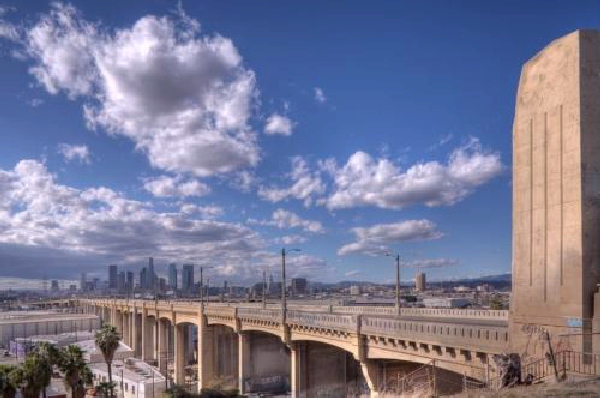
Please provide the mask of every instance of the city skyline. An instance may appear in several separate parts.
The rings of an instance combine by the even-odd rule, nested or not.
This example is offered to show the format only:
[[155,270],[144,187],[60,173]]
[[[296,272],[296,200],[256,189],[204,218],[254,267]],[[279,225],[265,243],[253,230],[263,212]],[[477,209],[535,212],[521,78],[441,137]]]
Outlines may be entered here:
[[[425,3],[381,4],[367,11],[350,3],[341,15],[333,5],[322,5],[314,16],[315,3],[276,8],[267,16],[248,4],[238,5],[241,14],[208,2],[185,2],[181,5],[132,4],[114,16],[94,4],[79,3],[75,6],[7,3],[1,10],[0,34],[4,51],[0,63],[5,82],[0,125],[0,276],[77,280],[82,271],[90,279],[104,275],[110,263],[136,273],[154,257],[158,274],[166,278],[168,263],[214,266],[208,273],[234,284],[260,282],[265,265],[277,272],[281,246],[303,249],[287,258],[289,277],[307,277],[328,282],[351,279],[390,283],[394,276],[392,253],[402,254],[402,280],[413,280],[417,272],[424,271],[428,280],[508,273],[511,266],[511,131],[519,66],[553,39],[577,27],[599,26],[598,5],[582,3],[580,9],[566,9],[558,2],[549,2],[543,18],[531,20],[540,11],[532,5],[509,2],[499,5],[462,2],[461,7],[441,6],[432,14]],[[148,51],[149,44],[161,51]]]

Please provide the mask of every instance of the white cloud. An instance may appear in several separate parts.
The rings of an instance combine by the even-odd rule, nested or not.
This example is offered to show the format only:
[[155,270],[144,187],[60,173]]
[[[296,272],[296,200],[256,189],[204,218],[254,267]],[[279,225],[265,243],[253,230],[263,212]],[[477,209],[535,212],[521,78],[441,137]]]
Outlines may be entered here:
[[324,231],[324,229],[321,222],[314,220],[307,220],[303,219],[293,212],[279,208],[273,212],[271,220],[260,220],[262,221],[251,219],[247,221],[251,225],[263,225],[276,227],[280,229],[297,228],[302,228],[305,232],[320,233]]
[[316,87],[314,89],[314,97],[316,101],[322,104],[326,102],[327,100],[327,99],[322,88]]
[[356,242],[344,245],[338,251],[338,255],[360,254],[377,255],[386,254],[389,250],[388,245],[408,241],[437,239],[442,237],[443,233],[439,231],[434,223],[428,220],[423,219],[421,220],[407,220],[395,223],[387,224],[380,224],[369,227],[358,227],[352,228],[352,232],[356,235]]
[[184,180],[180,177],[158,176],[160,177],[148,178],[144,180],[144,189],[150,192],[157,197],[170,197],[177,196],[181,197],[192,196],[204,196],[211,192],[208,185],[197,180]]
[[431,258],[429,259],[421,259],[409,261],[402,261],[402,267],[409,268],[425,269],[436,268],[444,268],[459,265],[460,263],[458,259],[444,258]]
[[322,168],[334,178],[334,192],[326,199],[326,205],[330,209],[348,208],[362,206],[374,206],[382,208],[398,209],[423,202],[428,207],[452,205],[462,200],[477,188],[500,174],[504,168],[500,159],[500,154],[484,150],[477,139],[473,138],[466,144],[457,148],[450,154],[447,164],[442,164],[436,161],[416,164],[404,171],[387,158],[374,159],[367,153],[357,152],[351,156],[343,167],[338,167],[332,159],[324,162]]
[[23,32],[14,40],[23,46],[23,54],[34,63],[29,70],[39,84],[52,94],[63,92],[70,98],[84,97],[84,114],[90,128],[101,127],[110,133],[128,137],[145,153],[153,166],[167,171],[189,173],[199,176],[206,176],[233,171],[257,164],[260,156],[255,134],[249,126],[250,111],[257,94],[254,72],[244,67],[242,58],[231,40],[219,35],[201,36],[198,22],[180,11],[176,18],[145,15],[128,28],[105,29],[98,24],[86,21],[73,6],[55,3],[48,14],[43,14],[34,26],[13,28]]
[[32,107],[37,107],[43,104],[44,102],[44,100],[39,98],[34,98],[25,102]]
[[362,274],[362,271],[358,270],[352,270],[345,273],[346,278],[347,277],[349,277],[356,276]]
[[435,143],[435,144],[428,148],[431,151],[438,149],[442,147],[451,141],[454,137],[452,133],[448,133],[448,134],[440,138],[438,142]]
[[58,150],[64,157],[67,162],[74,160],[78,160],[82,163],[90,164],[91,162],[89,148],[85,145],[72,145],[64,143],[60,143],[58,146]]
[[[98,258],[116,258],[121,262],[137,261],[150,255],[163,259],[194,262],[202,264],[218,261],[223,264],[237,264],[240,260],[261,250],[265,243],[254,231],[240,224],[210,220],[191,219],[183,212],[162,212],[155,209],[152,203],[128,199],[120,193],[104,187],[77,189],[58,184],[55,176],[47,171],[45,165],[35,160],[22,160],[11,170],[0,170],[0,258],[5,258],[1,245],[12,245],[9,253],[20,253],[18,258],[27,258],[42,247],[46,252],[61,251],[60,261],[53,263],[52,256],[46,256],[45,267],[35,272],[51,274],[52,265],[59,269],[65,264],[64,258],[77,258],[80,265]],[[8,276],[14,260],[1,261],[3,274]],[[13,276],[23,271],[24,264],[19,264],[20,268],[12,270]]]
[[192,215],[197,214],[201,216],[201,218],[208,219],[214,219],[219,217],[225,213],[222,207],[216,206],[198,206],[193,204],[185,203],[180,205],[180,209],[181,213],[188,215]]
[[306,207],[310,206],[317,195],[321,195],[325,192],[326,186],[322,180],[320,171],[315,172],[311,172],[306,161],[300,157],[294,157],[292,160],[292,170],[288,177],[293,181],[292,185],[286,188],[267,187],[261,186],[258,190],[258,195],[263,199],[272,202],[277,202],[285,200],[289,198],[297,199],[303,201]]
[[289,235],[287,236],[278,237],[274,239],[273,240],[273,244],[289,245],[293,245],[305,243],[307,240],[306,238],[300,235]]
[[268,135],[279,135],[290,136],[295,124],[288,117],[276,114],[274,114],[268,117],[264,130],[264,133]]

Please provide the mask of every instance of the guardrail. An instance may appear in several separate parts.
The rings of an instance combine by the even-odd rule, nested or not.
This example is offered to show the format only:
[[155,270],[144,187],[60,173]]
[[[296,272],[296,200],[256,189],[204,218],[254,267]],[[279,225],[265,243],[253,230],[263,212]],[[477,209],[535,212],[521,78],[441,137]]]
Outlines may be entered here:
[[251,308],[246,308],[240,307],[242,308],[238,308],[238,317],[247,318],[252,318],[260,320],[271,321],[281,321],[281,311],[278,309],[273,309]]
[[294,310],[288,310],[286,318],[288,324],[295,324],[300,326],[304,326],[341,329],[356,332],[358,325],[358,317],[349,315],[338,315],[323,313],[316,313]]
[[460,343],[476,346],[482,349],[495,349],[502,351],[506,346],[508,339],[508,327],[503,327],[451,324],[445,322],[425,321],[410,321],[398,319],[383,318],[370,316],[361,316],[361,333],[370,335],[385,336],[392,338],[398,338],[415,339],[415,336],[424,341],[434,341],[442,345],[460,345]]

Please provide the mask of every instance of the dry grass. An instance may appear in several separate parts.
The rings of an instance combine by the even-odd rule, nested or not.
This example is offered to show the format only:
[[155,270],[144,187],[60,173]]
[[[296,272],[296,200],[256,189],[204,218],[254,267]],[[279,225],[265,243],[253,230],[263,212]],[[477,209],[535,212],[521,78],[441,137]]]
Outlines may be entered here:
[[500,390],[493,392],[480,392],[474,391],[457,395],[455,397],[468,398],[491,397],[502,397],[506,398],[513,397],[600,397],[600,378],[591,380],[559,383],[543,383],[527,387],[520,387]]

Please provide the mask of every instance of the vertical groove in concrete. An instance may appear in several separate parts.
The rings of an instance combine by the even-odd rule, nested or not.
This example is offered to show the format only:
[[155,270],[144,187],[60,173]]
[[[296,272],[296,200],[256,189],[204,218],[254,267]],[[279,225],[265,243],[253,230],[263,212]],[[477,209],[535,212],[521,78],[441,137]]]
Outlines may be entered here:
[[559,116],[560,120],[559,132],[560,136],[559,140],[560,142],[559,152],[560,156],[560,163],[559,161],[560,171],[559,173],[560,177],[560,286],[564,285],[563,284],[563,249],[564,251],[563,242],[564,225],[563,214],[564,201],[563,192],[563,178],[564,180],[563,171],[563,106],[561,103],[560,108],[560,112]]
[[548,129],[547,131],[548,126],[547,119],[548,113],[544,111],[544,134],[543,138],[544,160],[544,281],[543,296],[544,302],[547,301],[548,269]]
[[530,161],[530,174],[529,178],[530,192],[530,232],[529,236],[530,240],[529,249],[529,285],[532,286],[533,255],[533,117],[530,120],[530,143],[529,147],[530,151],[529,157]]

